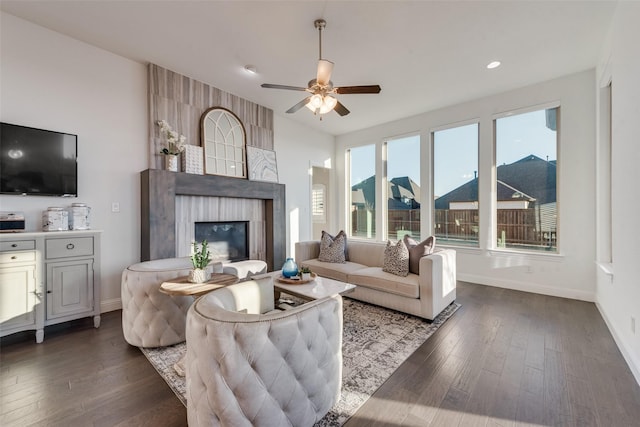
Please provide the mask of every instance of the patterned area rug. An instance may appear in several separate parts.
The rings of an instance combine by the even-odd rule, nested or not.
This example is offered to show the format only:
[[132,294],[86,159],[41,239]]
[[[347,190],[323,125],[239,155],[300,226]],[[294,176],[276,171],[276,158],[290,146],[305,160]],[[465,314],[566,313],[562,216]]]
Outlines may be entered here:
[[[341,399],[316,426],[322,427],[343,425],[413,352],[423,343],[461,306],[457,303],[452,303],[431,323],[416,317],[354,300],[344,298],[343,359],[343,379]],[[153,349],[141,349],[143,353],[172,389],[186,407],[185,379],[176,374],[173,365],[186,353],[186,344],[182,343],[169,347]]]

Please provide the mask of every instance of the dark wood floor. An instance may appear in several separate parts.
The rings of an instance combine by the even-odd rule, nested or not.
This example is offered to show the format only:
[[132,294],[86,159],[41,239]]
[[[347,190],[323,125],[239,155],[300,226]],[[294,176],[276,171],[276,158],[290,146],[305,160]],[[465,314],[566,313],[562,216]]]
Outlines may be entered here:
[[[458,283],[458,300],[463,307],[405,362],[348,423],[346,427],[363,426],[518,426],[522,425],[539,426],[571,425],[580,426],[640,426],[640,389],[623,359],[594,304],[470,284]],[[93,329],[91,318],[47,328],[44,343],[36,345],[32,333],[15,334],[0,340],[0,426],[57,425],[66,426],[186,426],[186,410],[138,349],[127,345],[122,336],[119,311],[104,314],[101,328]]]

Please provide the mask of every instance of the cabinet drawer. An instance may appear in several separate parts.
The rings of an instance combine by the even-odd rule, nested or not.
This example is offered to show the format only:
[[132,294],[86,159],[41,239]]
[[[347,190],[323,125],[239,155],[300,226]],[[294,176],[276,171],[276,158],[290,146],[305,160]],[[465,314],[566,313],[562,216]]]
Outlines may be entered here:
[[35,255],[35,251],[26,251],[24,252],[6,252],[0,253],[0,264],[9,264],[25,262],[31,261],[35,261],[36,257]]
[[0,252],[13,251],[18,251],[31,250],[35,249],[35,240],[17,240],[15,241],[4,241],[0,242]]
[[46,259],[50,259],[82,256],[93,255],[94,251],[93,244],[93,237],[79,237],[77,238],[47,239],[45,243],[45,253]]

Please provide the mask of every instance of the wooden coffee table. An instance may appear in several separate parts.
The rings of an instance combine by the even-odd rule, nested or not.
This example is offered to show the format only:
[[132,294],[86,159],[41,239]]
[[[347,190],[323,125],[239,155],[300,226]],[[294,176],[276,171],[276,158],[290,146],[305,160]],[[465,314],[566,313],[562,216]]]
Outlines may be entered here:
[[160,287],[160,292],[170,295],[179,296],[190,296],[199,297],[213,290],[236,283],[239,279],[235,275],[223,273],[213,273],[209,281],[202,283],[194,283],[188,282],[187,276],[179,277],[162,283]]

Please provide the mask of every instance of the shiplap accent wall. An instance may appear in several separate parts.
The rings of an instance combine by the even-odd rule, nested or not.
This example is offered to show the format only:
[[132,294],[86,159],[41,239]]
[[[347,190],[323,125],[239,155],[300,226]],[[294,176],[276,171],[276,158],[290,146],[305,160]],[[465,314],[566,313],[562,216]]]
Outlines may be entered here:
[[274,150],[273,117],[273,110],[259,105],[214,87],[153,64],[149,64],[148,70],[149,98],[149,128],[150,142],[149,147],[150,169],[160,169],[164,167],[164,156],[159,154],[165,143],[165,139],[161,136],[157,120],[166,120],[175,131],[186,136],[188,144],[200,146],[200,118],[205,111],[212,107],[222,107],[228,109],[238,116],[245,128],[247,145],[270,150]]
[[176,196],[176,253],[178,257],[186,256],[190,254],[192,243],[195,239],[194,222],[211,221],[249,221],[249,252],[250,259],[266,260],[265,248],[266,236],[265,231],[266,227],[264,201],[256,199],[249,199],[199,196]]
[[[241,121],[245,129],[247,146],[251,146],[270,150],[274,150],[273,110],[259,105],[214,87],[154,64],[148,64],[149,101],[150,169],[162,169],[164,165],[164,155],[159,154],[166,142],[160,131],[157,121],[165,119],[175,131],[187,137],[187,144],[201,146],[200,120],[205,111],[213,107],[223,107],[233,112]],[[190,253],[191,245],[195,238],[194,221],[249,221],[250,258],[265,260],[267,240],[265,227],[266,221],[264,200],[202,196],[176,196],[175,211],[176,227],[175,234],[176,256],[185,256]]]

